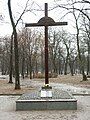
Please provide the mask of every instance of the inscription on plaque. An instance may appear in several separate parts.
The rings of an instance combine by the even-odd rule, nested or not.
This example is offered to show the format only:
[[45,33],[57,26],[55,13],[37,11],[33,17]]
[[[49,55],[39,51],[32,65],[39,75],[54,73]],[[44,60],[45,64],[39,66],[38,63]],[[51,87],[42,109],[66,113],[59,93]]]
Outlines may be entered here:
[[46,98],[44,97],[48,98],[51,98],[52,96],[52,90],[41,90],[41,98]]

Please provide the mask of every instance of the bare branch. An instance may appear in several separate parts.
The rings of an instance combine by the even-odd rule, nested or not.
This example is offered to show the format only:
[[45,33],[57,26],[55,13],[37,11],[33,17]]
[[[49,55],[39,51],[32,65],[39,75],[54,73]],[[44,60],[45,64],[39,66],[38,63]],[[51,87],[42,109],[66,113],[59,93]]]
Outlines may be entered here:
[[89,21],[90,21],[90,17],[82,10],[86,10],[84,9],[80,9],[73,7],[75,8],[70,8],[69,6],[69,8],[64,6],[58,5],[57,7],[63,8],[67,10],[74,10],[72,9],[79,11],[80,12],[85,16],[86,16]]
[[81,0],[85,3],[89,3],[90,5],[90,1],[86,0]]
[[25,12],[28,5],[29,0],[27,0],[26,5],[23,11],[19,17],[15,25],[15,27],[16,27],[19,21]]

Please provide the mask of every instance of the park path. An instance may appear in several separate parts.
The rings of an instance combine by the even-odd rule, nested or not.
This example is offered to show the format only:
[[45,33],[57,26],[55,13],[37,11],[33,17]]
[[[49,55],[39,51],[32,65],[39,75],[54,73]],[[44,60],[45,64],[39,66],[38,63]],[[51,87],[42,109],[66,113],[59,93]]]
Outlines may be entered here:
[[16,110],[16,105],[15,101],[20,97],[18,96],[0,96],[0,120],[90,120],[90,96],[75,96],[76,100],[77,99],[78,103],[77,107],[78,106],[77,110],[55,110],[51,111],[53,110],[36,111],[32,110],[34,111],[16,111],[15,108]]

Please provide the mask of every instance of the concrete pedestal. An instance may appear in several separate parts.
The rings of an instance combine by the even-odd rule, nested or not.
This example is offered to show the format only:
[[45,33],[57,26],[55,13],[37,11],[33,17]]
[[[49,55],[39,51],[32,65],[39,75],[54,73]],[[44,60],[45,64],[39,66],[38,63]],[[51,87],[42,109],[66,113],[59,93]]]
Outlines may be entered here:
[[56,89],[52,89],[52,91],[48,90],[50,91],[46,91],[42,90],[31,93],[27,93],[22,95],[16,102],[16,110],[76,110],[77,108],[77,101],[73,96],[68,93],[69,92],[64,91],[60,90],[62,91]]

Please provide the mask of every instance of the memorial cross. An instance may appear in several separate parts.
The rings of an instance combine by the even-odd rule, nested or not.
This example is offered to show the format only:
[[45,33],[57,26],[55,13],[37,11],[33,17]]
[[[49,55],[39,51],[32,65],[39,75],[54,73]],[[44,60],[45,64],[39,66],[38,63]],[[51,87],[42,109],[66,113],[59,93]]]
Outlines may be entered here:
[[49,86],[48,73],[48,26],[57,26],[61,25],[59,26],[66,25],[67,25],[67,22],[56,22],[50,17],[48,17],[48,5],[49,4],[45,3],[45,16],[41,18],[38,22],[39,23],[27,23],[26,22],[25,27],[31,27],[44,26],[45,28],[45,85],[48,86]]

